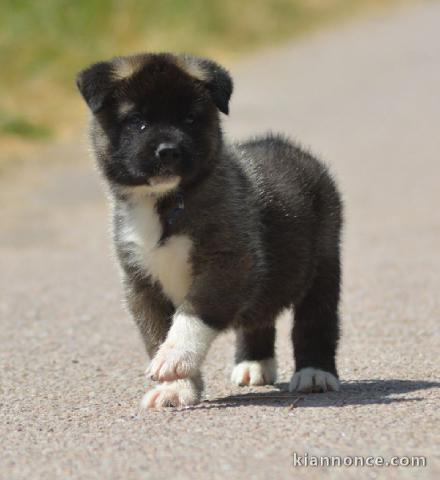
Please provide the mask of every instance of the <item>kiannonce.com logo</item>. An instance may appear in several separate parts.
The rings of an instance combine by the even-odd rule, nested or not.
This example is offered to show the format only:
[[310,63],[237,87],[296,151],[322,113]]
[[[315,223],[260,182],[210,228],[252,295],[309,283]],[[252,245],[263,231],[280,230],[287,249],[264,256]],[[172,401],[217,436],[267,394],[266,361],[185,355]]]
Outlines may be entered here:
[[340,456],[336,455],[332,456],[314,455],[306,453],[300,454],[293,452],[293,467],[427,467],[427,458],[424,456],[393,456],[388,458],[381,456]]

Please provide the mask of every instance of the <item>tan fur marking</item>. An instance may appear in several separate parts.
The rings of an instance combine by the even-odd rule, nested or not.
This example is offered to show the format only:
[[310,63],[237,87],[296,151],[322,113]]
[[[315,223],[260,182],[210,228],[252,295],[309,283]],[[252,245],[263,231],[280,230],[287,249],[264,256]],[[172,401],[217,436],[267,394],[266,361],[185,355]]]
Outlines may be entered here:
[[195,63],[191,63],[191,59],[188,59],[184,57],[177,57],[176,62],[177,66],[183,70],[191,76],[201,81],[207,81],[207,74],[200,66]]
[[134,104],[130,102],[126,101],[125,102],[121,102],[119,106],[118,107],[118,111],[121,116],[125,115],[131,111],[134,107]]
[[127,79],[133,75],[142,68],[143,63],[141,59],[134,56],[135,57],[123,57],[116,59],[114,64],[115,66],[115,72],[114,70],[115,79],[120,80]]

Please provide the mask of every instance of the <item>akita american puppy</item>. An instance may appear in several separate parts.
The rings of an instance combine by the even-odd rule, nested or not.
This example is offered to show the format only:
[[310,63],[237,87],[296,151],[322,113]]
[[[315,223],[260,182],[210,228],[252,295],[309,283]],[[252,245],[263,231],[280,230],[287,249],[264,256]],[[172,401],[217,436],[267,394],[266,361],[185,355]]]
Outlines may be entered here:
[[335,358],[339,333],[338,308],[340,289],[340,235],[342,222],[341,201],[335,184],[326,167],[309,153],[281,136],[269,135],[230,145],[223,140],[219,113],[227,114],[233,86],[229,72],[211,60],[183,54],[160,53],[120,57],[93,65],[79,74],[76,84],[92,112],[91,139],[99,168],[108,186],[112,204],[115,247],[122,271],[127,304],[140,330],[150,359],[149,375],[157,384],[143,399],[144,407],[183,406],[198,403],[202,388],[200,369],[211,344],[218,334],[232,327],[236,332],[236,363],[232,372],[232,381],[239,385],[260,385],[273,383],[276,376],[275,351],[275,319],[284,308],[294,307],[292,337],[296,369],[290,383],[290,390],[300,392],[338,390],[339,384]]

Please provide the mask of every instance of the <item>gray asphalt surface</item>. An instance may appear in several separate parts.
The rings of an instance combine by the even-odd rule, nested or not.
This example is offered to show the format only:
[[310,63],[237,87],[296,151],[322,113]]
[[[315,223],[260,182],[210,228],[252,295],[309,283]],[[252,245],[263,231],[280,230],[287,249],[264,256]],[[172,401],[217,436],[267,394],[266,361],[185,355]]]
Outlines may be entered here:
[[317,34],[278,49],[265,51],[232,68],[237,87],[225,131],[233,138],[270,129],[285,132],[320,154],[331,166],[345,195],[347,221],[344,248],[343,332],[338,363],[343,382],[341,392],[288,397],[282,390],[292,373],[288,315],[281,319],[278,338],[279,387],[239,388],[228,383],[233,355],[231,334],[223,336],[214,345],[205,365],[206,395],[202,405],[182,411],[139,411],[138,403],[148,386],[143,376],[146,358],[134,324],[122,308],[117,271],[112,261],[104,196],[86,151],[86,138],[67,144],[51,146],[23,168],[15,168],[1,178],[0,303],[0,478],[9,479],[251,478],[256,479],[322,478],[322,469],[292,466],[292,454],[368,456],[427,456],[428,467],[326,468],[327,477],[378,478],[439,478],[439,439],[440,199],[440,3],[419,3],[415,6],[380,14]]

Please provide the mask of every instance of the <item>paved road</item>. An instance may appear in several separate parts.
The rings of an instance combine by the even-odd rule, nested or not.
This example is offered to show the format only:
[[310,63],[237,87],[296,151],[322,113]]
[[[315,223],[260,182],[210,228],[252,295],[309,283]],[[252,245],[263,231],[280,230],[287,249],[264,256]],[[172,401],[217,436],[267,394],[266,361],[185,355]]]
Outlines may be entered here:
[[[440,214],[440,134],[440,3],[421,3],[417,6],[352,23],[258,55],[233,69],[236,75],[236,92],[225,130],[232,136],[279,129],[313,147],[333,168],[345,194],[347,222],[344,251],[343,334],[338,363],[343,382],[341,392],[287,398],[278,388],[238,389],[228,382],[232,359],[231,337],[227,334],[216,342],[205,366],[207,383],[206,400],[198,407],[179,412],[138,412],[138,402],[146,388],[143,376],[145,357],[134,325],[121,306],[121,294],[107,236],[107,215],[103,195],[86,153],[85,140],[52,147],[24,169],[13,169],[0,183],[1,220],[0,331],[1,398],[0,429],[0,478],[13,479],[251,478],[255,479],[322,478],[319,469],[292,467],[293,452],[326,455],[427,456],[428,468],[416,469],[421,478],[440,478],[435,457],[439,450],[439,424]],[[278,351],[281,388],[288,380],[293,366],[288,343],[289,317],[280,320]],[[328,476],[377,478],[378,469],[328,468]],[[413,478],[414,468],[381,468],[387,478]]]

